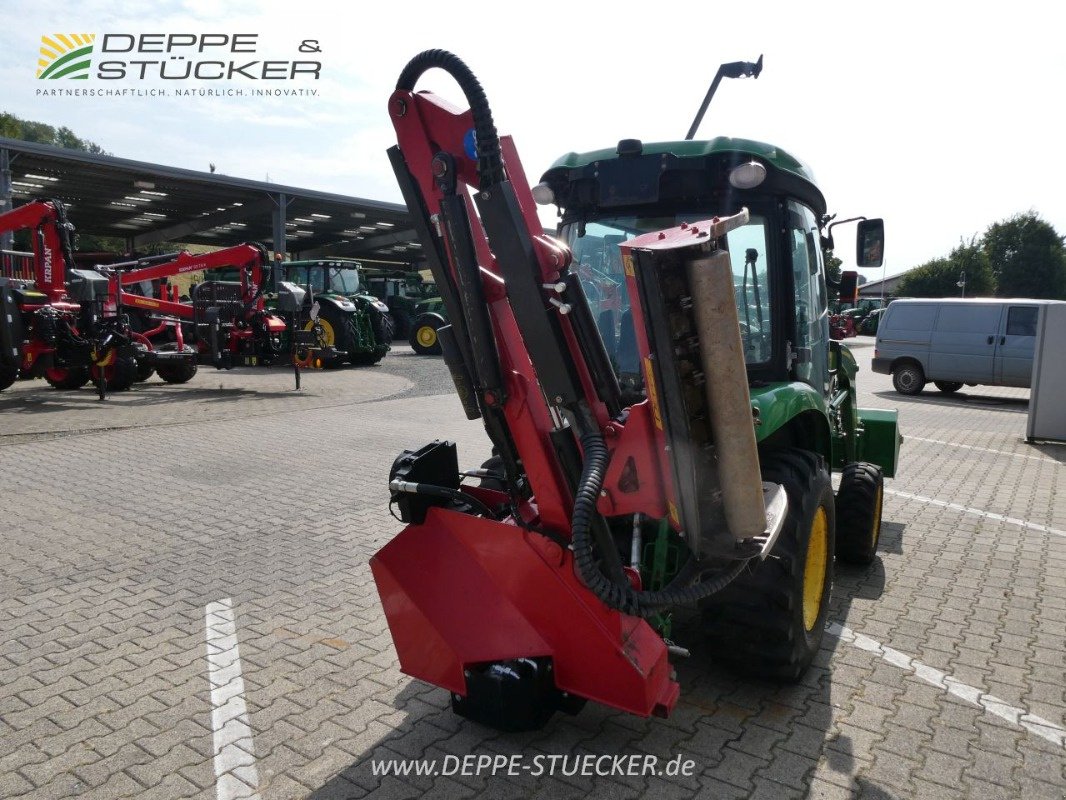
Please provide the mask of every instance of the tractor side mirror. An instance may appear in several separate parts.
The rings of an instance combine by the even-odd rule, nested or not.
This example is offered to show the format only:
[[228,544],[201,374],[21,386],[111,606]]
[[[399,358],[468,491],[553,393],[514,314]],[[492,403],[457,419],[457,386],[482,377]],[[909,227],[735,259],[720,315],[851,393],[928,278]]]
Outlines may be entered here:
[[857,232],[857,244],[856,265],[861,268],[868,268],[881,267],[883,263],[884,231],[883,219],[867,219],[859,222]]
[[839,301],[842,303],[856,304],[858,299],[858,272],[852,270],[847,271],[842,271],[839,284]]

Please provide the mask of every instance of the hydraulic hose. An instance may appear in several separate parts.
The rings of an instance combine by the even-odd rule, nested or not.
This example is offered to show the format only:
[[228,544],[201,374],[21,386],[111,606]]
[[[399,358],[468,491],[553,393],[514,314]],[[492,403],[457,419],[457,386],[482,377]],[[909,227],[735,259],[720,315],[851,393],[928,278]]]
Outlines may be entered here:
[[571,546],[574,554],[575,567],[581,580],[599,599],[612,608],[634,616],[651,616],[664,606],[688,604],[699,601],[721,590],[742,573],[748,560],[739,560],[730,566],[707,577],[690,561],[664,589],[656,591],[636,591],[629,585],[615,584],[600,570],[596,562],[590,530],[596,510],[596,503],[604,482],[609,454],[605,443],[594,423],[588,416],[578,414],[578,421],[584,464],[573,507]]
[[477,78],[463,61],[448,51],[437,49],[424,51],[413,58],[402,71],[396,85],[396,90],[413,91],[420,76],[433,67],[442,69],[454,78],[465,95],[473,115],[480,187],[484,189],[497,184],[505,180],[499,137],[485,93]]

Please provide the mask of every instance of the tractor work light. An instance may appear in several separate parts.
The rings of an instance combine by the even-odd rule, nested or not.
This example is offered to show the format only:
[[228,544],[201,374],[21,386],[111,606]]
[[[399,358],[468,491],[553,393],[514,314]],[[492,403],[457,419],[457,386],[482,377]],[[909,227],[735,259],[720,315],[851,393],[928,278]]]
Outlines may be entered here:
[[757,161],[753,160],[734,167],[729,174],[728,180],[733,187],[739,189],[752,189],[758,186],[765,180],[767,172],[765,166]]
[[550,186],[543,181],[532,188],[532,194],[535,201],[538,205],[550,205],[555,202],[554,194]]

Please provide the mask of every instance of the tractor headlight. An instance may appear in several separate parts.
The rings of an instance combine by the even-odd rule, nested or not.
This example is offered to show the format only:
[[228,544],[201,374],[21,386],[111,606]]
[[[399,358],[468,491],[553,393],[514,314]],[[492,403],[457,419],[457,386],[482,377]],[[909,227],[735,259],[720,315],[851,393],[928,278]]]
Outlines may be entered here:
[[536,203],[540,205],[551,205],[555,201],[553,189],[546,183],[540,183],[532,188],[532,194]]
[[737,189],[751,189],[757,187],[765,180],[767,172],[765,166],[760,162],[753,160],[734,167],[730,172],[728,179],[730,184]]

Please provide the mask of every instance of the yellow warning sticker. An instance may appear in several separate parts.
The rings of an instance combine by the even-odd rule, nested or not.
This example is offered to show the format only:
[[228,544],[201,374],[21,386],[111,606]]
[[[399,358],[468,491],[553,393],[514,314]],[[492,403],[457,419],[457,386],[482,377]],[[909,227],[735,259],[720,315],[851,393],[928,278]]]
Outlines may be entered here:
[[655,425],[659,430],[663,430],[663,425],[656,385],[654,378],[653,368],[652,363],[650,358],[646,357],[643,361],[647,391],[651,406]]

